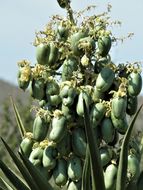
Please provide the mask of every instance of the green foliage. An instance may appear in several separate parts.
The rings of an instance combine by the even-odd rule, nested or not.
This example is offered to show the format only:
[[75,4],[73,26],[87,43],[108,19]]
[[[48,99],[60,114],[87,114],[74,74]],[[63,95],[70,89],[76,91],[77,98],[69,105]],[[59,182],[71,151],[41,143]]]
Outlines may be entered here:
[[[108,15],[112,7],[108,4],[107,11],[100,15],[84,16],[87,10],[88,11],[95,6],[90,6],[85,10],[75,13],[71,8],[69,0],[57,0],[58,4],[67,11],[67,17],[63,18],[57,15],[52,17],[52,19],[45,29],[36,34],[36,38],[34,44],[36,47],[36,64],[31,66],[29,61],[23,60],[18,63],[19,68],[18,77],[18,81],[19,87],[25,91],[29,86],[31,96],[38,101],[38,105],[34,106],[35,115],[30,128],[26,121],[22,122],[21,115],[27,111],[18,108],[12,99],[12,103],[16,120],[22,139],[19,146],[18,156],[17,156],[2,138],[3,144],[13,160],[23,178],[11,171],[1,159],[0,168],[8,179],[11,183],[2,181],[6,188],[29,190],[50,190],[58,188],[69,190],[126,190],[132,187],[139,189],[142,183],[142,174],[139,167],[141,159],[143,147],[137,140],[130,137],[136,120],[142,106],[137,111],[137,99],[142,87],[141,67],[139,63],[117,64],[113,63],[110,54],[110,49],[117,40],[113,35],[109,29],[113,23]],[[6,115],[5,119],[7,123],[12,122]],[[128,121],[134,115],[130,125]],[[25,119],[30,118],[25,115]]]

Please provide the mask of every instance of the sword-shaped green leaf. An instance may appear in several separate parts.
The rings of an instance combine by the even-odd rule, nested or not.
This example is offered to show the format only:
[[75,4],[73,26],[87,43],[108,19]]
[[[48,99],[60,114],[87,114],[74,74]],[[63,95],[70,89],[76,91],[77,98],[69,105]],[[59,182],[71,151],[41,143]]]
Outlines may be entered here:
[[14,162],[24,178],[27,183],[31,189],[38,190],[39,190],[39,189],[36,184],[31,177],[29,173],[22,163],[18,158],[13,152],[4,140],[1,138],[3,143],[5,146],[7,150]]
[[15,118],[20,132],[22,138],[26,132],[26,130],[25,129],[22,121],[18,110],[16,104],[15,105],[14,101],[12,97],[10,97],[14,111]]
[[[5,190],[11,190],[15,190],[11,185],[2,178],[0,176],[0,179],[3,185]],[[1,188],[3,188],[2,186]],[[5,189],[5,188],[6,188],[7,189]]]
[[127,169],[128,159],[127,161],[128,154],[128,150],[129,142],[133,127],[139,113],[143,105],[141,105],[136,113],[133,118],[129,126],[128,127],[128,128],[123,139],[122,145],[121,148],[119,163],[117,177],[116,186],[116,190],[125,190],[127,174]]
[[17,177],[19,176],[17,176],[5,165],[3,161],[0,160],[0,167],[5,175],[8,179],[14,186],[17,190],[31,190]]
[[35,168],[31,162],[30,162],[26,156],[20,153],[19,154],[25,166],[29,172],[35,183],[36,183],[40,190],[53,190],[53,189],[49,183],[48,182],[46,178],[42,176],[41,175],[39,171],[38,171],[36,167]]
[[105,186],[104,182],[103,171],[101,163],[101,160],[99,152],[97,140],[94,136],[93,128],[91,126],[89,121],[90,121],[88,106],[86,104],[84,100],[84,118],[85,128],[87,139],[87,141],[89,145],[89,149],[91,164],[92,186],[92,190],[105,190]]
[[88,190],[86,189],[91,190],[91,180],[90,182],[91,176],[91,172],[90,161],[89,146],[87,143],[86,151],[86,155],[83,169],[82,180],[82,186],[81,190]]

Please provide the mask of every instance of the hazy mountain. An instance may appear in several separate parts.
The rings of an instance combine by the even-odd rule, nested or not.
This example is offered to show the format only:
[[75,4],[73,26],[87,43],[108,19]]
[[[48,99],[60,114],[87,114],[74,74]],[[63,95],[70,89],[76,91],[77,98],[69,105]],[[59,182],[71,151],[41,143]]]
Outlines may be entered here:
[[12,84],[2,80],[0,80],[0,107],[4,100],[7,99],[11,96],[15,99],[16,98],[25,99],[25,100],[29,97],[30,97],[29,93],[28,92],[24,92],[24,91],[20,89],[16,86]]

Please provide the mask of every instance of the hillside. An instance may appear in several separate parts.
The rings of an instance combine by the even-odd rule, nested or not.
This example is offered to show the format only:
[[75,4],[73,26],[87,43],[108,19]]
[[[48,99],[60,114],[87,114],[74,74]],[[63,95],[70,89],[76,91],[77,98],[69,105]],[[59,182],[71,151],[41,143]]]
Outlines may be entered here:
[[29,97],[30,97],[29,93],[28,92],[24,92],[20,89],[14,85],[2,80],[0,80],[0,90],[1,88],[0,93],[0,106],[1,106],[3,102],[11,96],[15,99],[16,97],[20,97],[18,98],[25,100]]
[[[26,125],[28,120],[31,116],[31,114],[30,110],[32,101],[30,95],[27,90],[27,92],[25,92],[14,85],[2,80],[0,80],[0,90],[1,88],[0,95],[0,135],[1,135],[5,132],[6,134],[6,129],[7,127],[8,132],[15,130],[17,130],[16,123],[16,122],[12,105],[10,98],[10,96],[11,96],[16,104],[21,117],[24,123],[25,121]],[[29,121],[32,122],[32,121],[33,120]]]

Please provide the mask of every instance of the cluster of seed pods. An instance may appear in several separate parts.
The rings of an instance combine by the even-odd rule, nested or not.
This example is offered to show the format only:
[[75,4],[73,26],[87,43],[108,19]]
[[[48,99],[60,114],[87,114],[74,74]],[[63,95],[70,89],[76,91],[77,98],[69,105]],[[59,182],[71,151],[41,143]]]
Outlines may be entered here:
[[[90,115],[90,123],[94,130],[95,136],[98,140],[98,144],[101,156],[101,160],[104,172],[105,184],[107,190],[115,188],[116,176],[118,168],[119,153],[120,149],[115,146],[119,143],[119,135],[124,135],[128,127],[127,116],[133,116],[137,109],[137,97],[141,91],[142,81],[139,64],[119,64],[117,65],[113,63],[109,54],[113,41],[111,33],[107,31],[105,22],[101,22],[101,18],[96,19],[92,17],[79,26],[72,23],[67,19],[62,20],[57,18],[56,23],[56,29],[49,24],[46,30],[37,35],[35,42],[36,50],[36,63],[33,67],[28,61],[24,60],[19,63],[18,83],[20,88],[25,90],[29,87],[31,96],[38,101],[39,105],[36,109],[36,113],[33,125],[33,133],[27,132],[24,137],[20,146],[23,152],[35,166],[48,180],[52,177],[55,184],[60,187],[67,185],[69,190],[80,190],[81,186],[82,171],[84,163],[87,143],[84,122],[84,100],[88,107]],[[130,144],[128,159],[128,182],[137,180],[139,173],[140,151],[137,143],[133,140]]]

